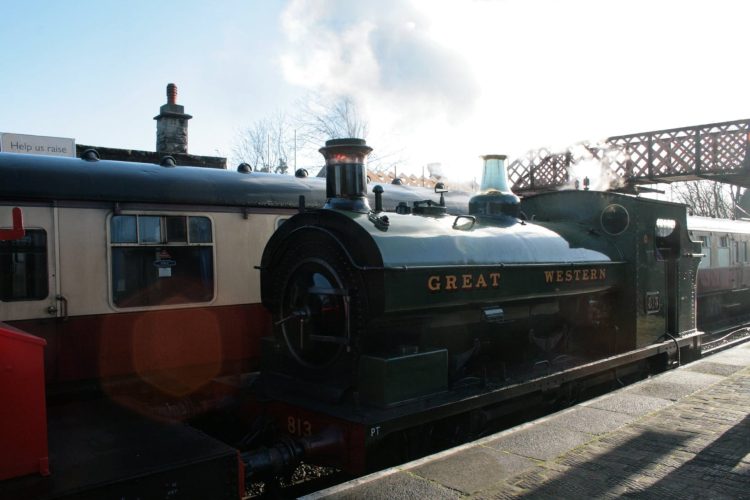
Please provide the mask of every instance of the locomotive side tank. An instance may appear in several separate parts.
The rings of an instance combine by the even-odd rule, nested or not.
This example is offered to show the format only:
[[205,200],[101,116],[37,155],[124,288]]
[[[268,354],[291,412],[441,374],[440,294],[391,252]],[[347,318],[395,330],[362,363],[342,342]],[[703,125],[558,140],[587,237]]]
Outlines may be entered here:
[[[578,362],[607,357],[661,341],[668,336],[695,332],[693,305],[695,273],[699,258],[686,232],[684,207],[613,194],[583,191],[541,196],[521,203],[507,188],[503,156],[486,156],[484,191],[470,201],[470,214],[454,216],[435,210],[386,215],[370,209],[364,196],[364,160],[370,149],[361,140],[329,140],[321,152],[326,158],[329,202],[324,209],[304,212],[290,219],[273,235],[263,254],[261,277],[262,301],[274,313],[275,336],[266,339],[263,374],[270,387],[296,388],[298,392],[334,403],[350,400],[379,407],[397,406],[466,385],[506,384],[524,374],[562,369]],[[663,263],[660,271],[649,270],[656,261]]]

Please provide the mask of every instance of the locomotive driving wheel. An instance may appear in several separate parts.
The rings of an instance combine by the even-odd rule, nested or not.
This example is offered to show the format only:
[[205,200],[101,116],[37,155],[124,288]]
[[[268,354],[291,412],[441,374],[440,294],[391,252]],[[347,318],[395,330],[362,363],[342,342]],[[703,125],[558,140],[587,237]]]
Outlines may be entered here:
[[356,291],[351,288],[352,276],[349,268],[338,250],[318,240],[317,244],[307,242],[284,258],[281,265],[282,277],[277,285],[278,313],[275,323],[279,328],[278,333],[291,356],[302,366],[313,369],[320,369],[331,365],[345,352],[349,351],[353,343],[352,318],[352,306],[357,307]]

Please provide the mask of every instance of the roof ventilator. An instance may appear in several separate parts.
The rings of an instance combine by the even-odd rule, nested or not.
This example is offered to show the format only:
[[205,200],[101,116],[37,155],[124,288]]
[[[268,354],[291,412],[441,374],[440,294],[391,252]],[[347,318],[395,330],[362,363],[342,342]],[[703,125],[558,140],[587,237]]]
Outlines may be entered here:
[[167,155],[162,158],[160,162],[160,166],[169,168],[176,167],[177,165],[175,158],[173,156]]
[[81,155],[81,159],[92,162],[94,161],[98,161],[100,160],[100,156],[97,150],[92,148],[87,148],[89,149],[84,150],[82,154]]

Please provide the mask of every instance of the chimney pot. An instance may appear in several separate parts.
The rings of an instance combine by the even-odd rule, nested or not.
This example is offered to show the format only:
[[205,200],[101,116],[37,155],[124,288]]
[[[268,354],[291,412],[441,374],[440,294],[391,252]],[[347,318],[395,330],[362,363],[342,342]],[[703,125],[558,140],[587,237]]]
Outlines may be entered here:
[[172,104],[172,105],[176,104],[177,94],[177,86],[173,83],[169,83],[167,86],[167,94],[168,104]]

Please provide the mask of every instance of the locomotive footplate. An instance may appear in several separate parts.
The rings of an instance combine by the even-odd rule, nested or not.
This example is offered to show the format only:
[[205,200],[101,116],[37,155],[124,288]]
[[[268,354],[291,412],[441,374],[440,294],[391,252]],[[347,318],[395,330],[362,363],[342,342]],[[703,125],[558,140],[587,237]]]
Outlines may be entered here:
[[385,408],[358,403],[356,396],[349,401],[338,403],[324,402],[311,397],[308,391],[300,390],[299,381],[276,373],[262,373],[264,392],[276,402],[268,407],[269,414],[275,419],[278,427],[292,437],[313,442],[324,440],[327,447],[319,454],[310,449],[309,456],[301,457],[307,462],[338,467],[354,474],[368,473],[383,464],[373,464],[369,457],[389,437],[398,432],[419,429],[421,425],[502,404],[512,404],[514,399],[556,389],[565,384],[582,380],[621,367],[661,355],[669,359],[676,357],[678,351],[687,348],[699,352],[702,332],[695,332],[622,354],[580,364],[540,376],[533,375],[501,385],[488,380],[481,384],[469,384],[401,405]]

